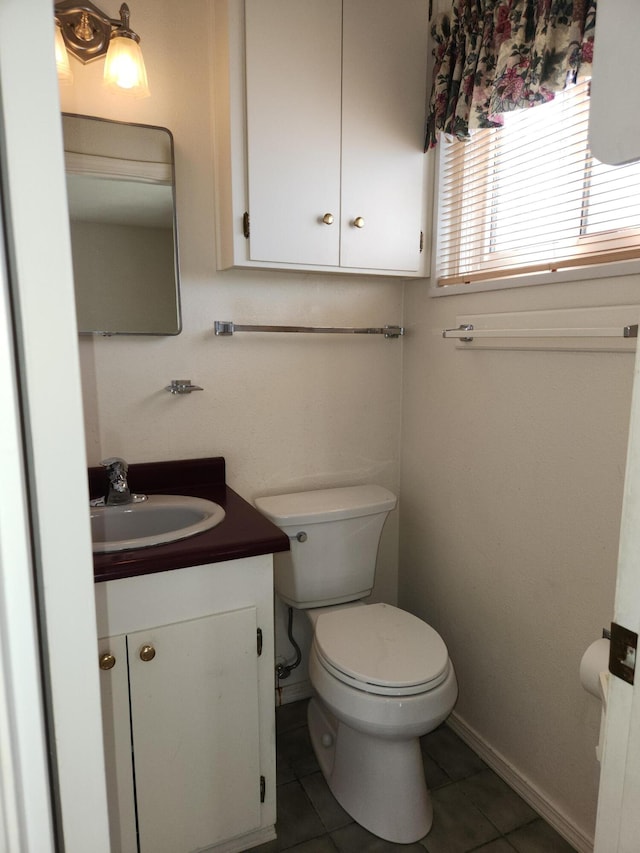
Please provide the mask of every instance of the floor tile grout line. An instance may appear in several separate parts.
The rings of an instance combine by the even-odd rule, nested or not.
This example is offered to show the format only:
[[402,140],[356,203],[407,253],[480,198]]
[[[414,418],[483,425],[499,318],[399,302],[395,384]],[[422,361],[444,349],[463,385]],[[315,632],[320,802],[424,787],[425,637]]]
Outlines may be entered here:
[[505,836],[501,835],[499,838],[495,839],[491,842],[485,842],[479,845],[464,852],[465,853],[477,853],[477,851],[481,851],[483,847],[485,847],[490,844],[498,840],[504,840],[508,844],[510,849],[514,851],[514,853],[519,853],[508,840]]
[[287,848],[283,848],[277,852],[280,853],[285,853],[294,849],[302,844],[308,844],[309,842],[321,839],[325,839],[329,841],[332,845],[335,850],[338,851],[338,849],[335,844],[328,831],[320,834],[307,839],[301,842],[297,842]]
[[[493,774],[492,768],[480,759],[481,765],[459,778],[452,778],[443,764],[447,763],[438,761],[424,746],[421,750],[424,759],[428,758],[441,776],[440,783],[428,786],[430,791],[443,790],[454,785],[460,786],[459,792],[464,802],[473,807],[497,834],[495,838],[485,841],[478,845],[465,849],[464,853],[476,853],[488,845],[502,841],[514,853],[518,853],[518,849],[513,845],[510,836],[540,821],[544,822],[544,818],[534,811],[532,815],[506,831],[501,830],[483,808],[464,788],[465,783],[477,779],[476,786],[470,786],[474,790],[481,784],[479,777],[488,771]],[[287,768],[294,777],[286,782],[281,782],[277,788],[295,781],[302,790],[304,799],[316,817],[324,831],[317,834],[301,843],[305,845],[314,842],[323,842],[339,853],[341,849],[332,836],[341,826],[330,830],[307,791],[303,781],[322,771],[317,766],[313,769],[304,768],[302,772],[287,761]],[[286,739],[288,735],[293,737],[308,726],[303,718],[296,723],[276,731],[278,738]],[[456,774],[471,769],[462,765],[451,766]],[[428,836],[417,842],[428,853]],[[281,849],[283,853],[293,850],[300,845],[300,842]],[[500,821],[500,816],[494,811]]]
[[[472,804],[494,829],[499,833],[499,837],[503,838],[508,841],[508,835],[530,825],[541,818],[539,814],[535,813],[533,817],[529,818],[506,832],[499,828],[488,814],[486,814],[482,807],[477,803],[473,799],[465,790],[459,792],[468,802]],[[470,776],[458,781],[463,782],[472,779],[484,771],[479,771]],[[444,785],[439,788],[429,790],[437,790],[447,786]],[[473,853],[473,851],[465,851],[465,853]]]
[[[303,785],[301,780],[298,780],[301,787],[307,800],[317,816],[319,820],[325,831],[324,834],[329,835],[330,831],[323,820],[321,815],[313,802],[308,794],[304,785]],[[312,774],[306,774],[309,775],[314,775]]]

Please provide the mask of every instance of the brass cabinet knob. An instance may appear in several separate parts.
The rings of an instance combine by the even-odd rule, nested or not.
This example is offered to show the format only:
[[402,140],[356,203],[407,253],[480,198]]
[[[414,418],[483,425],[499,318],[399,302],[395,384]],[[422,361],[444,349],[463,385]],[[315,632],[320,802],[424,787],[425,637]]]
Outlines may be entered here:
[[109,653],[106,653],[99,656],[99,666],[101,670],[109,670],[115,666],[116,660],[115,656]]
[[353,223],[354,227],[359,228],[363,228],[365,223],[364,218],[360,216],[359,216],[354,219]]
[[333,224],[334,220],[334,216],[330,213],[325,213],[322,219],[322,222],[327,225],[329,225]]
[[140,649],[139,656],[141,660],[147,662],[153,660],[156,654],[154,647],[150,645],[145,645]]

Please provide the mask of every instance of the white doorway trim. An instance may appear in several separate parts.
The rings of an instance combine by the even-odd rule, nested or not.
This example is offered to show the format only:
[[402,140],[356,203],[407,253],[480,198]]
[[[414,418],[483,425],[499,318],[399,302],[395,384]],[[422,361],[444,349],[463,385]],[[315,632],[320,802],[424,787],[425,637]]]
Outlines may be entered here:
[[[7,333],[0,349],[3,402],[0,492],[1,551],[0,604],[10,613],[0,632],[0,710],[10,715],[0,730],[0,737],[11,750],[12,766],[1,774],[0,845],[7,837],[20,840],[9,850],[48,853],[53,825],[56,849],[71,853],[109,853],[91,551],[87,505],[88,490],[59,101],[53,49],[53,8],[50,0],[0,0],[0,112],[2,201],[8,276],[4,280],[2,330],[12,323],[14,347]],[[50,787],[44,774],[44,733],[46,729]],[[24,29],[29,31],[29,51],[24,50]],[[39,697],[39,672],[44,686]],[[34,644],[38,632],[40,656]],[[48,709],[43,717],[41,698]]]

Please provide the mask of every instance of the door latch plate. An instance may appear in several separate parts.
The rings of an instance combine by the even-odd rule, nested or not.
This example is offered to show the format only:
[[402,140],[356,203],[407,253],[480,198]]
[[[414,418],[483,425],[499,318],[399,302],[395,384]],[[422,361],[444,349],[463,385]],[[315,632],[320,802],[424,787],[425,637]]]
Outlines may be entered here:
[[635,668],[638,638],[638,634],[616,623],[611,623],[611,630],[609,664],[609,671],[614,675],[630,684],[634,684]]

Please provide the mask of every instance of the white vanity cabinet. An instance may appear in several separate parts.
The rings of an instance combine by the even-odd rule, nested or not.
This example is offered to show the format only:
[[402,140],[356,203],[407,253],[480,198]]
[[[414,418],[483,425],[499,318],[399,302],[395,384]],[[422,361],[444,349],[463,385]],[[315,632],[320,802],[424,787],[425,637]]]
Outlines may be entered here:
[[214,32],[216,59],[216,143],[219,267],[255,267],[414,276],[426,274],[425,157],[423,151],[428,45],[428,0],[215,0]]
[[267,555],[96,584],[104,736],[112,851],[120,853],[191,853],[195,851],[242,851],[275,837],[275,732],[273,690],[273,608],[272,557]]

